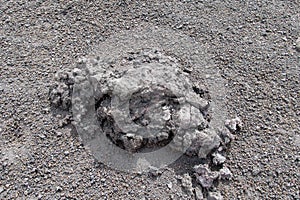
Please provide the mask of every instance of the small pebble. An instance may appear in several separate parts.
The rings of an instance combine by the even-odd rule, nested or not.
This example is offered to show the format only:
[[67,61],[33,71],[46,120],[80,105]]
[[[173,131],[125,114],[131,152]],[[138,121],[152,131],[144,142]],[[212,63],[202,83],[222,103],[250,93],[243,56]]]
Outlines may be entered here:
[[228,180],[232,178],[232,174],[229,168],[226,167],[222,167],[224,168],[220,169],[220,178],[223,179],[227,179]]
[[61,192],[62,190],[63,189],[59,186],[56,187],[56,192]]
[[260,168],[256,167],[254,167],[252,171],[252,175],[255,176],[256,176],[261,172]]
[[296,50],[300,52],[300,36],[296,41]]
[[171,190],[173,186],[172,182],[169,182],[167,185],[167,187]]
[[231,132],[235,132],[240,130],[243,126],[243,124],[240,118],[238,117],[236,117],[236,118],[228,120],[225,121],[225,125]]
[[62,132],[58,131],[56,133],[57,137],[61,137],[62,136]]
[[207,200],[223,200],[223,198],[220,192],[218,191],[216,192],[209,192],[208,195]]
[[106,181],[106,179],[105,178],[101,178],[100,182],[101,181],[103,183],[107,182]]
[[4,187],[2,186],[0,186],[0,194],[4,191]]
[[193,190],[195,191],[195,196],[196,200],[203,200],[204,198],[202,191],[203,190],[199,187],[197,187]]
[[222,164],[226,161],[226,157],[222,155],[219,153],[214,153],[213,156],[213,163],[216,165],[218,165]]

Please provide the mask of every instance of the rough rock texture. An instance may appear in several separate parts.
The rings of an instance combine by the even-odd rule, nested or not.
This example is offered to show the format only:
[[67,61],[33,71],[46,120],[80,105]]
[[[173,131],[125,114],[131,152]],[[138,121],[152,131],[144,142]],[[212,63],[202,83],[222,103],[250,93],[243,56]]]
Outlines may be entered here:
[[221,179],[225,179],[230,180],[232,178],[232,174],[229,168],[227,167],[222,167],[219,172],[220,173],[220,177]]
[[300,36],[296,41],[296,50],[300,52]]
[[[99,124],[106,135],[111,139],[114,144],[131,152],[135,152],[144,148],[162,146],[171,141],[176,134],[182,134],[182,138],[175,142],[179,148],[186,146],[195,140],[202,134],[199,140],[203,144],[197,143],[197,150],[196,154],[205,158],[207,154],[219,144],[219,139],[216,133],[211,130],[207,130],[209,122],[207,116],[202,113],[208,113],[209,103],[209,99],[204,99],[195,91],[192,88],[188,89],[194,93],[187,102],[186,98],[173,93],[172,89],[182,91],[187,90],[177,83],[184,72],[179,70],[179,61],[175,58],[167,55],[157,50],[148,49],[137,52],[129,52],[122,57],[114,60],[109,60],[110,64],[98,59],[89,58],[77,64],[89,67],[89,63],[93,63],[90,72],[92,77],[96,77],[97,81],[95,107]],[[157,80],[161,75],[161,79],[166,83],[175,82],[170,90],[167,85],[158,85],[148,86],[152,84],[151,75],[148,84],[147,79],[140,79],[146,86],[144,88],[141,82],[137,89],[135,83],[139,75],[148,70]],[[50,101],[53,102],[54,97],[62,95],[55,95],[59,89],[61,84],[57,84],[50,92]],[[156,130],[146,136],[139,135],[147,129]],[[129,113],[126,113],[126,107],[118,107],[126,104],[128,100]],[[55,104],[53,105],[65,107],[61,104]],[[60,103],[64,101],[58,98]],[[116,104],[114,99],[118,99]],[[175,72],[174,76],[170,75]]]
[[195,199],[198,200],[203,200],[204,199],[204,195],[203,195],[201,187],[197,187],[194,189],[195,193]]
[[76,73],[76,69],[72,72],[68,72],[60,71],[55,75],[55,84],[50,88],[49,93],[49,100],[53,106],[64,109],[65,110],[69,110],[71,106],[71,102],[73,86],[74,82],[74,74]]
[[236,118],[228,120],[225,121],[225,125],[230,131],[234,132],[240,130],[241,130],[241,129],[243,126],[243,124],[240,118],[238,117],[236,117]]
[[206,164],[202,165],[200,165],[194,166],[195,174],[196,177],[198,182],[200,183],[203,188],[208,189],[212,187],[213,186],[213,182],[219,177],[219,172],[215,171],[211,171],[208,165]]
[[222,155],[219,153],[214,153],[212,154],[213,158],[213,162],[215,165],[219,165],[224,163],[226,161],[226,157]]
[[223,200],[223,198],[221,194],[219,193],[221,192],[209,192],[208,195],[207,200]]
[[[213,150],[220,146],[222,137],[224,144],[228,144],[233,138],[230,132],[223,129],[218,133],[213,128],[209,128],[209,92],[206,92],[206,99],[203,98],[200,91],[209,91],[199,82],[189,89],[194,93],[188,97],[190,98],[187,103],[184,98],[179,97],[164,85],[153,86],[134,90],[134,93],[129,92],[127,97],[123,94],[126,89],[135,87],[134,82],[139,74],[134,74],[139,70],[156,70],[153,76],[161,76],[166,83],[172,82],[174,78],[178,78],[178,73],[184,73],[179,70],[173,79],[166,79],[179,65],[179,61],[175,58],[168,56],[157,50],[148,49],[136,52],[129,52],[122,57],[115,60],[105,61],[93,58],[83,59],[78,63],[78,67],[82,66],[86,67],[91,66],[93,70],[101,72],[97,74],[90,70],[91,75],[96,78],[96,92],[95,107],[98,120],[103,132],[111,139],[114,144],[131,152],[135,152],[144,148],[163,146],[172,140],[174,136],[182,133],[182,137],[177,137],[174,141],[176,146],[180,149],[186,146],[190,146],[187,152],[188,155],[196,155],[200,158],[205,158]],[[50,89],[49,96],[49,101],[56,107],[60,107],[63,109],[71,109],[71,102],[73,85],[80,77],[84,78],[82,74],[86,69],[80,69],[76,68],[70,72],[60,72],[56,74],[56,84]],[[112,99],[119,95],[123,95],[117,99],[125,99],[124,103],[117,102],[122,106],[127,99],[129,103],[129,117],[122,109],[114,106]],[[156,127],[165,126],[155,134],[151,134],[144,137],[136,134],[143,132],[143,128],[154,128]],[[241,125],[241,121],[237,118],[226,123],[230,131],[237,131],[237,126]],[[135,124],[128,122],[122,124],[114,118],[129,119]],[[172,71],[169,72],[162,66],[172,66]],[[127,80],[119,85],[118,81],[123,79]],[[173,87],[178,87],[182,91],[181,86],[171,85]],[[117,108],[117,115],[113,115]],[[159,68],[154,68],[159,65],[163,65]],[[175,128],[179,125],[181,129]],[[202,85],[198,88],[196,85]]]
[[182,186],[189,194],[192,194],[193,190],[192,178],[191,177],[189,174],[184,174],[181,180]]

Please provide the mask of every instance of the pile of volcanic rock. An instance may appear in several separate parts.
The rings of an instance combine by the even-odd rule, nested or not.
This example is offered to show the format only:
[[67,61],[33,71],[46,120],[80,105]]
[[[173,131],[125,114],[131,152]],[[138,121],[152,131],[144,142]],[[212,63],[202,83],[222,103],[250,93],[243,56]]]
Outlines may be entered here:
[[[189,146],[185,154],[189,156],[198,156],[202,164],[194,166],[194,175],[185,174],[182,178],[182,185],[185,190],[192,194],[198,199],[202,199],[204,194],[209,199],[222,199],[221,195],[215,188],[216,183],[221,180],[230,180],[232,175],[228,167],[224,165],[226,158],[226,150],[234,137],[233,133],[238,132],[242,126],[242,121],[238,118],[225,121],[223,127],[216,129],[211,128],[209,124],[211,117],[209,105],[210,98],[208,89],[203,82],[193,82],[191,86],[192,90],[192,102],[201,102],[201,106],[195,107],[192,103],[183,101],[175,95],[167,88],[162,85],[155,85],[144,88],[132,94],[129,104],[129,111],[131,119],[134,123],[140,126],[147,126],[156,120],[161,120],[157,122],[164,125],[161,131],[157,134],[145,138],[140,135],[131,133],[125,133],[117,125],[111,113],[112,91],[110,87],[112,81],[123,76],[130,69],[138,68],[147,64],[158,64],[170,66],[180,69],[178,73],[190,75],[191,71],[187,71],[183,64],[180,60],[156,50],[143,50],[136,52],[129,52],[119,60],[104,60],[94,59],[92,66],[98,66],[101,70],[97,72],[99,80],[95,86],[99,91],[95,98],[95,108],[97,119],[102,130],[113,143],[121,148],[131,152],[142,152],[154,150],[170,143],[178,132],[178,119],[184,120],[188,119],[188,126],[194,128],[191,130],[187,130],[185,134],[176,141],[179,145]],[[64,110],[71,112],[73,87],[76,79],[82,75],[88,62],[84,61],[79,63],[77,68],[71,71],[60,71],[55,76],[55,84],[49,89],[49,100],[52,106]],[[193,187],[192,180],[194,177],[201,187]],[[188,115],[180,113],[183,109],[189,110]]]

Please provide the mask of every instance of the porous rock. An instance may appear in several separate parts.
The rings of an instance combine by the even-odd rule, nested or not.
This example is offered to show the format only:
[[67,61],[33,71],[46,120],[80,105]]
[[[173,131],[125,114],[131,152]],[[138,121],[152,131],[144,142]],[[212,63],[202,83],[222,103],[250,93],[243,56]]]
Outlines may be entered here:
[[235,132],[240,130],[243,126],[243,124],[240,118],[238,117],[236,117],[236,118],[228,120],[225,121],[225,125],[231,132]]
[[219,191],[214,191],[216,192],[209,192],[208,195],[207,200],[223,200],[223,197]]
[[226,157],[222,155],[219,153],[215,153],[211,155],[213,155],[213,162],[216,166],[217,165],[223,164],[226,160]]
[[224,167],[222,168],[221,168],[219,172],[220,174],[220,178],[224,180],[225,179],[229,180],[230,179],[232,178],[232,174],[229,168],[228,167]]
[[211,171],[208,165],[206,164],[202,164],[194,166],[195,175],[197,179],[197,180],[201,185],[203,188],[207,188],[208,189],[212,187],[213,183],[219,176],[219,172],[215,171]]
[[200,187],[196,187],[194,188],[195,194],[195,196],[196,200],[203,200],[204,198],[204,194],[203,196],[202,189]]
[[192,181],[192,179],[190,175],[186,173],[187,174],[184,174],[181,180],[182,186],[189,194],[192,194],[193,190]]

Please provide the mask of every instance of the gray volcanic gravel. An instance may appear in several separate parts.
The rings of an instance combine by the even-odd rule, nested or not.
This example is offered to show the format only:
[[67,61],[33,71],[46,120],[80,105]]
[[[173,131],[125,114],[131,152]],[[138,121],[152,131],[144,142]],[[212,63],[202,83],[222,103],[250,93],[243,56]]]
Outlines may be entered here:
[[[185,160],[180,160],[170,168],[164,169],[157,175],[131,174],[115,171],[95,161],[78,140],[76,133],[66,121],[70,120],[66,112],[51,109],[48,100],[49,87],[54,84],[54,74],[60,70],[73,69],[77,59],[87,55],[91,47],[103,41],[121,30],[132,29],[142,23],[152,26],[168,27],[194,38],[198,42],[206,46],[208,55],[227,81],[226,108],[232,119],[239,115],[245,126],[232,143],[225,162],[232,174],[231,181],[222,181],[218,186],[218,191],[210,191],[208,195],[210,199],[220,198],[220,192],[224,199],[300,199],[300,172],[300,144],[299,73],[300,4],[298,0],[283,1],[279,0],[239,1],[235,0],[215,1],[210,0],[194,1],[80,1],[19,1],[0,1],[0,4],[0,134],[0,199],[191,199],[190,195],[181,186],[180,177],[187,173],[194,175],[189,169],[181,169]],[[201,191],[197,190],[197,196],[201,198]],[[195,166],[188,162],[189,167]],[[186,188],[190,186],[185,181]]]

